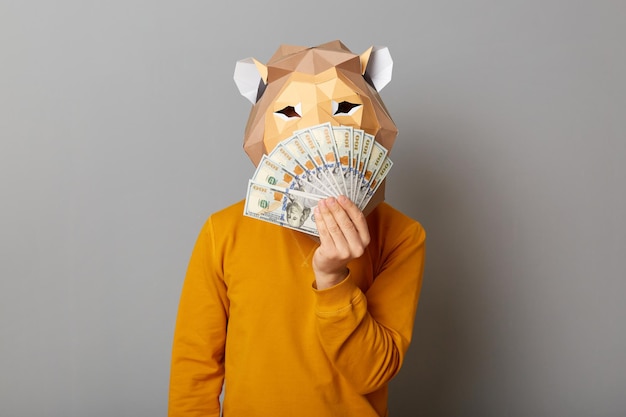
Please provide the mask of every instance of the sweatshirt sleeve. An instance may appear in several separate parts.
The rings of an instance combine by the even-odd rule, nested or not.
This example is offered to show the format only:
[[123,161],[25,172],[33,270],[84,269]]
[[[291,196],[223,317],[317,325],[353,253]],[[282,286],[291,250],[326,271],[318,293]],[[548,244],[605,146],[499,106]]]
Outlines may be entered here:
[[221,262],[217,259],[212,224],[209,218],[198,237],[189,264],[184,282],[180,299],[173,342],[170,377],[168,417],[220,416],[219,396],[221,392],[224,376],[224,352],[227,322],[228,302],[226,295],[226,288],[220,268]]
[[336,368],[342,375],[358,392],[365,394],[375,391],[389,382],[399,371],[411,340],[415,314],[421,289],[425,251],[425,232],[419,224],[415,223],[412,227],[404,230],[400,238],[387,250],[380,250],[384,261],[370,288],[364,294],[355,283],[354,277],[350,275],[336,286],[323,290],[315,290],[317,326],[320,340],[326,353]]

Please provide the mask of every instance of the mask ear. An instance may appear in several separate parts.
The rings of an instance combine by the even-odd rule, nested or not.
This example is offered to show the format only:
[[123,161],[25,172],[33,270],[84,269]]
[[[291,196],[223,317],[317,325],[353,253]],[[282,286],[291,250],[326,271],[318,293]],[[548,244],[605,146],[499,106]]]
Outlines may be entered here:
[[245,58],[247,59],[239,60],[236,64],[234,74],[234,80],[241,94],[249,100],[254,105],[264,92],[267,80],[267,67],[263,64],[253,58]]
[[379,92],[390,82],[392,75],[393,61],[387,47],[373,46],[360,55],[361,65],[364,78]]

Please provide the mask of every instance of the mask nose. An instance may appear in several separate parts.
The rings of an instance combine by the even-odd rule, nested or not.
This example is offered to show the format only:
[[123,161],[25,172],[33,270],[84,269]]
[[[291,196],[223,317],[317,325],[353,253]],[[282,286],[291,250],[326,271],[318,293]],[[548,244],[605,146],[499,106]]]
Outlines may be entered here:
[[313,108],[303,114],[299,123],[299,129],[302,129],[324,123],[329,122],[333,125],[337,125],[337,123],[334,119],[331,113],[332,109],[325,109],[323,105],[318,104]]

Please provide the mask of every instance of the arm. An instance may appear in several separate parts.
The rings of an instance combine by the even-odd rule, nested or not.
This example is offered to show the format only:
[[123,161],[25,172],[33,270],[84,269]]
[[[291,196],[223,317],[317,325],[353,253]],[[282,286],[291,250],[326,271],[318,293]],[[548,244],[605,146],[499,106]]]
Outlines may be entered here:
[[[416,223],[407,229],[387,231],[394,235],[393,246],[383,252],[384,262],[367,294],[363,293],[353,281],[347,268],[348,257],[343,259],[343,263],[338,261],[338,253],[348,253],[341,249],[335,250],[332,243],[343,242],[338,231],[346,229],[343,225],[348,225],[346,215],[354,224],[343,234],[346,244],[357,248],[370,240],[353,241],[363,233],[354,234],[351,229],[362,230],[358,211],[340,199],[340,205],[321,204],[317,216],[324,221],[318,222],[321,243],[314,257],[314,270],[316,274],[316,312],[319,337],[326,352],[338,371],[361,393],[369,393],[382,387],[398,372],[411,339],[415,313],[421,287],[425,245],[425,235],[423,229]],[[341,279],[327,283],[329,268],[320,274],[316,262],[324,266],[333,265]]]
[[228,305],[226,291],[215,250],[211,220],[209,220],[201,231],[191,256],[181,295],[173,343],[169,395],[168,417],[214,416],[218,417],[220,413],[219,395],[222,389],[224,374],[224,351],[226,332]]

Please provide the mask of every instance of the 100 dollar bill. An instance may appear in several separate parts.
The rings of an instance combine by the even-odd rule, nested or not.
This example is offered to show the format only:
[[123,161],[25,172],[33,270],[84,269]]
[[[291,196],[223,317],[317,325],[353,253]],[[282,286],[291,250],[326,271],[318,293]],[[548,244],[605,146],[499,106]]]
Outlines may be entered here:
[[313,214],[313,211],[318,201],[325,197],[308,193],[293,189],[260,183],[253,180],[249,180],[247,194],[244,209],[244,215],[269,222],[278,225],[308,233],[317,236],[318,233]]

